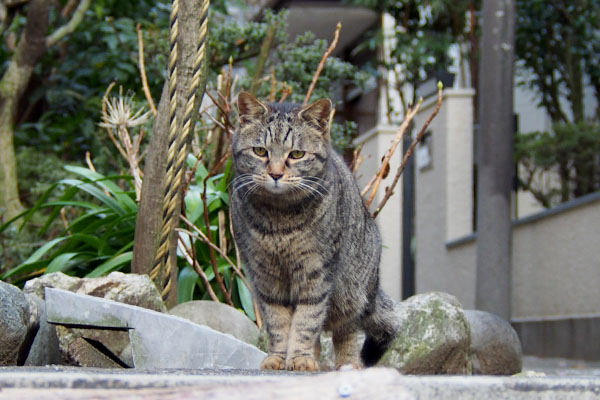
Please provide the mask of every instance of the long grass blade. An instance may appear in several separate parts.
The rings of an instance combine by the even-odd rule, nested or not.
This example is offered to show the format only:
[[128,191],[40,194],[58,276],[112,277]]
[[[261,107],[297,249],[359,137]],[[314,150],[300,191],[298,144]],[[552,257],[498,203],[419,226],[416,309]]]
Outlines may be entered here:
[[90,278],[103,276],[111,272],[122,269],[125,265],[130,264],[133,258],[133,253],[134,252],[130,251],[111,258],[97,267],[92,271],[85,276]]
[[189,265],[180,270],[178,281],[178,286],[177,290],[178,298],[178,303],[181,303],[193,300],[193,296],[198,282],[199,276],[197,272]]

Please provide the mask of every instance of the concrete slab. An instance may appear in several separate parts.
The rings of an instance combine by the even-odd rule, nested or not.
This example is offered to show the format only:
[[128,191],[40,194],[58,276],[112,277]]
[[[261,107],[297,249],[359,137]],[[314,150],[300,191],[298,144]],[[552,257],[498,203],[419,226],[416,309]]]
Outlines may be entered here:
[[600,399],[600,379],[588,376],[572,377],[503,377],[481,376],[402,376],[394,369],[374,368],[365,370],[318,373],[265,372],[254,370],[107,370],[61,367],[35,368],[0,368],[0,399],[30,398],[41,399],[57,398],[66,399],[150,399],[203,398],[235,400],[240,399],[248,400],[271,398],[296,399],[393,399],[397,400],[414,399],[483,399],[487,400],[502,399]]
[[71,326],[127,330],[130,337],[135,367],[144,369],[161,368],[192,368],[196,369],[209,368],[225,369],[229,368],[258,369],[266,354],[255,347],[228,335],[216,331],[208,327],[195,324],[185,319],[162,313],[105,299],[47,287],[45,292],[47,319],[49,323]]

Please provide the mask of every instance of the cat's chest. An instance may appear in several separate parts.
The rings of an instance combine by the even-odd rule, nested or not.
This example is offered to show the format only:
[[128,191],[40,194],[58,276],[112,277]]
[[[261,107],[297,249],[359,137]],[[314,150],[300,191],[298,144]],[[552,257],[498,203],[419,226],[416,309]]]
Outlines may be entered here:
[[282,263],[287,263],[298,260],[318,251],[320,246],[315,236],[312,231],[302,224],[295,226],[285,224],[278,226],[273,223],[258,229],[250,229],[250,238],[253,243],[253,247],[260,250],[265,256],[269,256],[275,261]]

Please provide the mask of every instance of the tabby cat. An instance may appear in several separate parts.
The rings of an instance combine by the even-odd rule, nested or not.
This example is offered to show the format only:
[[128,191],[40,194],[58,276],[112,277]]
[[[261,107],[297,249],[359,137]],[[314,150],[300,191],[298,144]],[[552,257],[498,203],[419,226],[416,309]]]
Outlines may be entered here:
[[266,325],[270,346],[269,354],[262,363],[262,369],[318,370],[321,330],[331,330],[333,339],[336,368],[348,364],[360,368],[357,333],[360,329],[366,333],[366,339],[360,354],[363,365],[370,366],[376,363],[394,338],[396,327],[392,301],[379,288],[378,272],[381,248],[381,240],[375,223],[364,205],[353,177],[340,156],[331,148],[329,128],[332,103],[327,98],[304,107],[288,103],[263,103],[243,91],[238,97],[240,127],[234,135],[232,148],[235,176],[232,185],[232,218],[234,235]]

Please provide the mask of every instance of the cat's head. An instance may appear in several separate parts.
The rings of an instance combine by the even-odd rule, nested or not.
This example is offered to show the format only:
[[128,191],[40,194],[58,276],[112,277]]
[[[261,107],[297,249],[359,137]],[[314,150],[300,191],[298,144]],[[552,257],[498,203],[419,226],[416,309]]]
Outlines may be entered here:
[[239,119],[239,128],[234,136],[232,149],[237,178],[233,189],[244,187],[257,193],[276,195],[309,196],[322,196],[325,190],[322,181],[327,165],[330,148],[330,120],[333,106],[329,99],[321,99],[305,107],[287,103],[263,103],[248,93],[242,91],[238,97]]

